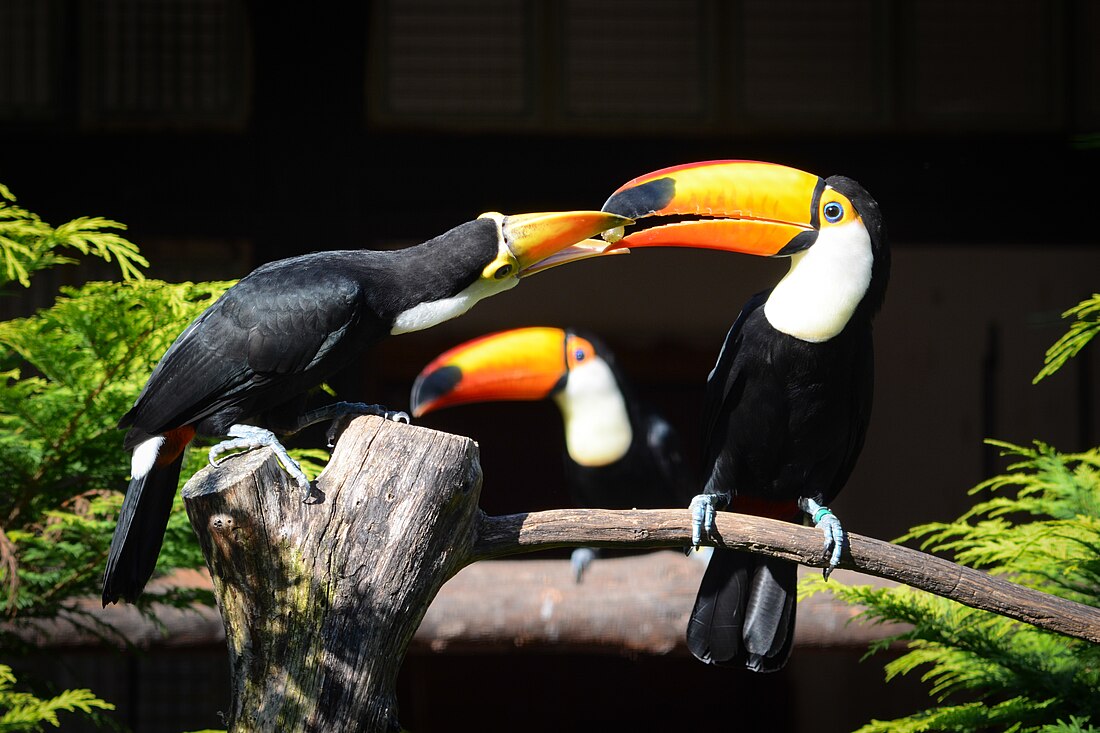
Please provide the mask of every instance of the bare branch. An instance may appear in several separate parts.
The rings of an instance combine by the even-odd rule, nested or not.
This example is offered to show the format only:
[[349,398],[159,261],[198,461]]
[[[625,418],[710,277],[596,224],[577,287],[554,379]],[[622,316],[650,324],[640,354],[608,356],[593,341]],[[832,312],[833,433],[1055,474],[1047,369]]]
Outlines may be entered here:
[[[683,547],[690,541],[687,510],[625,511],[557,511],[489,518],[477,509],[482,477],[476,444],[466,438],[364,416],[350,423],[317,485],[316,502],[307,504],[268,450],[235,458],[219,469],[204,468],[183,490],[188,513],[203,548],[226,629],[232,681],[230,731],[290,729],[398,731],[395,687],[398,669],[420,623],[444,581],[478,560],[547,548],[588,545],[625,548]],[[1061,633],[1100,642],[1100,611],[1012,584],[917,551],[854,535],[842,567],[894,580]],[[718,521],[723,546],[821,566],[822,536],[813,528],[722,512]]]
[[[1095,642],[1100,642],[1100,609],[1027,588],[923,552],[852,533],[840,567],[909,585],[978,609],[994,612],[1038,627]],[[690,542],[690,518],[686,510],[559,510],[495,517],[480,515],[472,561],[554,547],[593,546],[625,548],[687,546]],[[825,567],[821,533],[813,528],[754,516],[720,512],[717,523],[723,547],[787,559],[815,567]]]

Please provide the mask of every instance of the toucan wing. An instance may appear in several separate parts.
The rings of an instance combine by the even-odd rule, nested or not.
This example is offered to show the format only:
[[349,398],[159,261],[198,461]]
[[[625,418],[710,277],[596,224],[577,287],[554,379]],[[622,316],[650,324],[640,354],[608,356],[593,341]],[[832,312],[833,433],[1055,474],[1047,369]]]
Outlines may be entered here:
[[326,361],[337,361],[341,352],[348,349],[349,332],[362,319],[364,306],[360,285],[351,277],[316,267],[294,269],[292,259],[258,269],[229,290],[178,337],[155,368],[133,409],[119,422],[122,427],[133,425],[152,435],[177,426],[198,422],[224,409],[240,405],[262,393],[283,389],[287,400],[308,386],[305,381],[316,373],[316,383],[326,376]]
[[[744,399],[752,399],[752,395],[745,395],[745,381],[751,377],[743,370],[749,355],[744,351],[753,347],[745,344],[744,333],[746,322],[765,303],[769,291],[764,291],[753,296],[744,306],[727,334],[714,367],[708,376],[704,396],[702,431],[705,461],[710,462],[715,452],[720,450],[731,437],[728,433],[734,411],[746,407],[741,404]],[[768,395],[757,392],[756,399],[775,404],[782,404],[770,400]],[[765,388],[767,384],[759,384],[757,388]]]

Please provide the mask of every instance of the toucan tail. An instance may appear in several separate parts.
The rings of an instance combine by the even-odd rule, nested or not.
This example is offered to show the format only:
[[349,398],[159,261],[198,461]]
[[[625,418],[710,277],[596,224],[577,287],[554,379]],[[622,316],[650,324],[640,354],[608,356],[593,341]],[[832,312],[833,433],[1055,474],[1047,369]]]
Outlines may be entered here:
[[[163,437],[157,436],[148,441],[153,446],[147,450],[158,451],[151,465],[130,481],[123,502],[112,539],[103,580],[103,605],[116,602],[121,598],[132,604],[139,597],[155,568],[169,518],[179,479],[185,448],[195,432],[187,428],[174,431]],[[135,452],[146,449],[144,442]]]
[[780,670],[788,659],[793,639],[796,610],[797,564],[743,552],[715,549],[702,580],[687,630],[687,645],[693,655],[706,663],[725,666],[744,666],[754,671],[767,672]]

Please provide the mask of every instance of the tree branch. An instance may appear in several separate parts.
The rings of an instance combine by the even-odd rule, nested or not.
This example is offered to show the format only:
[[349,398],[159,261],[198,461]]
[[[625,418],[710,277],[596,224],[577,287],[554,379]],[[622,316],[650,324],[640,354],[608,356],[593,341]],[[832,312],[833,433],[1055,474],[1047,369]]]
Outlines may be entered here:
[[[185,504],[210,570],[229,645],[232,694],[228,726],[233,733],[275,729],[400,731],[396,707],[396,677],[403,658],[426,611],[445,581],[478,560],[554,547],[593,546],[628,548],[684,547],[690,542],[687,510],[618,511],[563,510],[489,518],[477,508],[482,479],[476,444],[470,439],[372,417],[360,417],[348,425],[308,505],[269,450],[250,453],[197,473],[183,490]],[[917,551],[853,535],[841,566],[900,582],[1064,634],[1100,642],[1100,610],[1031,590]],[[822,536],[817,530],[788,523],[722,512],[717,520],[722,546],[822,566]],[[499,610],[481,602],[483,613]]]
[[[1027,588],[927,553],[856,534],[848,534],[850,547],[846,548],[839,567],[898,582],[980,609],[1003,615],[1044,629],[1100,643],[1100,609]],[[690,544],[690,519],[687,510],[624,510],[558,510],[494,517],[480,514],[470,561],[558,547],[593,546],[616,548],[684,547]],[[720,511],[717,522],[722,547],[791,560],[813,567],[825,567],[821,532],[815,528],[759,517]]]

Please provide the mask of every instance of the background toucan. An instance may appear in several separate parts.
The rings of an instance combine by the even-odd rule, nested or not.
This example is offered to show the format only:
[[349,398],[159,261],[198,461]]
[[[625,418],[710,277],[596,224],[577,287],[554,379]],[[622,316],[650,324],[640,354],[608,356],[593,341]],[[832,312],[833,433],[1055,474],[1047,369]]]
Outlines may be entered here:
[[[879,206],[857,182],[839,175],[826,179],[784,166],[748,161],[716,161],[673,167],[642,176],[617,189],[603,209],[633,218],[660,215],[723,217],[689,220],[640,231],[621,240],[623,246],[690,246],[791,258],[790,272],[772,289],[751,297],[730,329],[706,386],[703,421],[704,492],[691,501],[695,545],[715,531],[714,513],[721,508],[796,521],[805,513],[823,530],[831,569],[838,563],[845,536],[839,522],[826,506],[844,486],[861,450],[871,410],[873,385],[872,318],[883,303],[889,272],[889,252]],[[743,665],[755,671],[777,671],[788,659],[794,632],[796,565],[745,553],[716,550],[702,581],[687,631],[688,647],[697,658],[712,664]]]
[[177,485],[184,449],[196,434],[233,438],[211,448],[211,461],[227,450],[271,446],[308,497],[310,482],[275,437],[326,419],[362,413],[402,416],[375,405],[339,403],[303,415],[306,392],[343,367],[374,342],[386,336],[425,329],[466,312],[479,300],[514,287],[522,277],[558,264],[603,253],[606,243],[581,240],[627,220],[607,213],[579,211],[517,215],[485,214],[422,244],[397,251],[354,250],[319,252],[265,264],[238,282],[188,326],[162,357],[130,411],[121,418],[118,427],[129,428],[123,445],[133,451],[130,481],[111,543],[103,584],[103,605],[123,599],[133,602],[140,594],[155,567]]
[[[690,501],[695,485],[685,470],[679,435],[664,418],[638,400],[608,347],[591,333],[551,327],[529,327],[491,334],[463,343],[439,355],[420,372],[411,390],[411,408],[415,417],[452,405],[499,400],[553,400],[561,411],[565,436],[564,474],[571,499],[577,507],[616,509],[676,507]],[[578,581],[597,550],[579,547],[572,555],[573,574]]]

